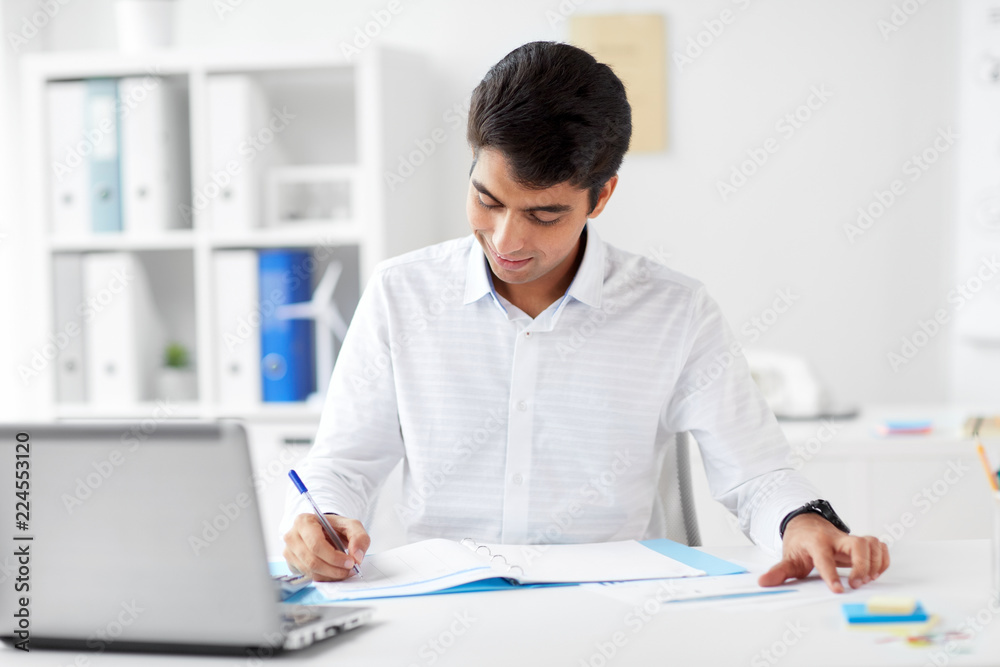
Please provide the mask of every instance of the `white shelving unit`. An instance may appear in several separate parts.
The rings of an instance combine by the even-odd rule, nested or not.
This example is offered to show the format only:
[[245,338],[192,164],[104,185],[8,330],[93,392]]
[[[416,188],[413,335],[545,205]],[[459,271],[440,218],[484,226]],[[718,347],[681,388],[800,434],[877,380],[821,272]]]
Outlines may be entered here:
[[[59,253],[131,252],[152,263],[151,281],[162,293],[169,289],[167,326],[177,328],[168,334],[190,347],[197,375],[198,400],[170,405],[171,417],[194,418],[236,417],[251,420],[316,421],[319,403],[262,404],[233,412],[217,400],[215,353],[221,333],[211,330],[215,293],[212,271],[212,254],[225,249],[310,248],[316,257],[345,257],[344,289],[353,294],[342,303],[338,286],[337,302],[348,318],[377,261],[440,240],[429,164],[391,189],[384,178],[433,125],[427,71],[419,55],[372,47],[349,63],[336,50],[256,53],[252,52],[171,50],[140,55],[90,52],[25,55],[21,72],[25,158],[29,187],[24,194],[29,226],[37,232],[38,260],[44,279],[37,292],[46,303],[47,320],[39,325],[40,338],[54,331],[52,258]],[[189,227],[146,234],[106,233],[71,237],[53,235],[48,203],[52,168],[47,162],[46,85],[61,80],[152,75],[168,78],[186,88],[190,114],[191,193],[210,183],[207,85],[211,76],[242,72],[255,78],[276,106],[295,100],[296,125],[280,138],[296,165],[345,164],[356,174],[351,220],[320,224],[308,222],[235,231],[213,229],[210,207],[195,207]],[[156,400],[111,407],[56,402],[54,362],[41,380],[50,418],[146,418],[160,405]]]

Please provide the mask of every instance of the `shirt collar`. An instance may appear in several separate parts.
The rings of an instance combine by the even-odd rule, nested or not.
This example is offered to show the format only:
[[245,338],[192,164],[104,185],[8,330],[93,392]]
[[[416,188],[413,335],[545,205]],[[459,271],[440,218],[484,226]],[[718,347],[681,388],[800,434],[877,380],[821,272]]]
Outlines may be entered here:
[[[583,258],[575,276],[565,295],[592,307],[599,308],[601,304],[601,298],[604,279],[604,246],[595,229],[588,224],[585,228],[587,240]],[[470,304],[489,294],[500,308],[504,309],[494,288],[491,273],[484,253],[477,240],[473,236],[467,266],[465,291],[463,304]]]

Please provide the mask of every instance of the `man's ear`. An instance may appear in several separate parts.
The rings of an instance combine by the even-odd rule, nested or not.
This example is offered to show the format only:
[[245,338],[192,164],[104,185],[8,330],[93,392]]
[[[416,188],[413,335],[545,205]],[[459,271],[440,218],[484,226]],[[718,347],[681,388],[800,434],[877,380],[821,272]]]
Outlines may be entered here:
[[588,219],[596,218],[603,210],[615,189],[619,178],[617,174],[609,179],[602,187],[596,205],[588,215]]

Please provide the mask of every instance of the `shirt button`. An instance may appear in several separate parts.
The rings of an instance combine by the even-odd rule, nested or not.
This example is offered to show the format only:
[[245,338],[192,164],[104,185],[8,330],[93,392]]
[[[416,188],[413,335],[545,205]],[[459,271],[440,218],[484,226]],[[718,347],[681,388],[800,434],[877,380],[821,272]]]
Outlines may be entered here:
[[530,337],[531,333],[530,331],[526,331],[525,334],[526,337]]
[[523,412],[527,410],[527,406],[526,402],[522,400],[518,402],[517,407],[518,410]]
[[512,478],[512,481],[514,485],[520,486],[523,482],[523,476],[519,473],[515,473]]

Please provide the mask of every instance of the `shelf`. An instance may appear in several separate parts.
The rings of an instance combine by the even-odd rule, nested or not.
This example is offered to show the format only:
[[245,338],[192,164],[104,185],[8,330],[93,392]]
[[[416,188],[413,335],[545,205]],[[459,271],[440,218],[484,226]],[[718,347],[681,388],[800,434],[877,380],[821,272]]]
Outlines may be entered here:
[[362,244],[366,236],[360,225],[349,223],[329,223],[320,225],[305,224],[301,226],[290,224],[282,227],[254,229],[240,232],[213,232],[209,234],[209,245],[215,248],[256,248],[333,246]]
[[117,406],[59,403],[55,404],[55,417],[62,420],[67,419],[140,420],[197,419],[203,417],[203,407],[197,402],[185,402],[179,403],[160,401],[151,401],[129,405]]
[[193,230],[173,230],[152,234],[137,234],[119,233],[95,234],[83,236],[52,236],[49,241],[51,250],[55,252],[117,251],[138,250],[178,250],[193,249],[195,242]]
[[25,54],[22,59],[25,68],[29,68],[34,75],[50,80],[102,77],[116,77],[147,74],[156,76],[186,74],[192,71],[216,72],[265,71],[288,69],[305,69],[317,67],[341,67],[348,71],[353,65],[334,47],[323,47],[278,51],[255,49],[170,49],[131,54],[114,51],[90,51]]

